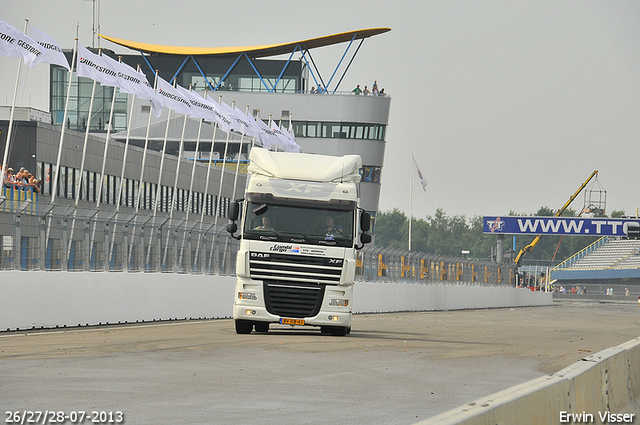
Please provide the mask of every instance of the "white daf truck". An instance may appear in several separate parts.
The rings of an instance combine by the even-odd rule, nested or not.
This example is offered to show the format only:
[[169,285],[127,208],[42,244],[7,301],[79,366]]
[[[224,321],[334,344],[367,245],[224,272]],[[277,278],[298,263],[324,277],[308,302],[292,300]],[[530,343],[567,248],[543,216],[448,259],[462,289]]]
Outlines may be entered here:
[[356,154],[339,157],[298,153],[272,152],[262,148],[255,148],[250,152],[247,185],[244,199],[234,201],[231,205],[227,229],[233,237],[241,241],[237,257],[233,315],[237,334],[268,331],[271,323],[295,326],[317,326],[324,333],[341,336],[348,334],[351,328],[353,289],[356,266],[356,251],[372,240],[367,232],[370,226],[370,215],[359,208],[358,183],[360,179],[361,158]]

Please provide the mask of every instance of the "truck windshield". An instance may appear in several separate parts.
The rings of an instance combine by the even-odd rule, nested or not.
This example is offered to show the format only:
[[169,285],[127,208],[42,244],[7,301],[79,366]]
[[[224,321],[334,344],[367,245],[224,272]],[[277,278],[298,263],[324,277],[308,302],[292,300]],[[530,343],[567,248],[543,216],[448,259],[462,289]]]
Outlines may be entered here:
[[354,211],[309,208],[278,205],[271,205],[248,202],[243,234],[245,239],[273,240],[290,242],[349,247],[353,245],[353,233]]

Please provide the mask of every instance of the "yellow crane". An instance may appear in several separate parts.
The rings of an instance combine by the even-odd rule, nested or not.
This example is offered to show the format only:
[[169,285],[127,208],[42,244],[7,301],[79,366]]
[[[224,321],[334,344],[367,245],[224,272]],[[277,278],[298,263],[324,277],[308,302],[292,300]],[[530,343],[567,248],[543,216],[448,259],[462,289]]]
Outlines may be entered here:
[[[579,194],[588,184],[592,179],[598,175],[598,171],[594,170],[588,178],[560,209],[556,213],[554,216],[557,217],[561,215],[569,206],[572,202]],[[515,263],[519,266],[524,256],[530,252],[538,243],[543,235],[537,235],[530,244],[521,249],[515,259]]]

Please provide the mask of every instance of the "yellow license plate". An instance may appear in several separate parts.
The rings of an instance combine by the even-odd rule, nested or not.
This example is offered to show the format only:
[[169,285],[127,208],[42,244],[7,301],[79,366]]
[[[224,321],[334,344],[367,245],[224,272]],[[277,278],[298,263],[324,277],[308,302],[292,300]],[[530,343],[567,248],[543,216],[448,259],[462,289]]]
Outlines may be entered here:
[[304,325],[304,323],[305,323],[303,319],[295,319],[285,318],[281,318],[279,322],[281,323],[279,324],[290,325]]

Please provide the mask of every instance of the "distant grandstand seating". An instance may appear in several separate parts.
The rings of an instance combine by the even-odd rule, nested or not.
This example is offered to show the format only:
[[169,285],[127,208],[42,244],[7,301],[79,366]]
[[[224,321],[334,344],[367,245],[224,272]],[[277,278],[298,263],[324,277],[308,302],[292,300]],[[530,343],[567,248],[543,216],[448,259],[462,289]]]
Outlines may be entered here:
[[571,264],[564,267],[560,265],[557,267],[566,270],[610,269],[615,268],[623,269],[628,268],[640,268],[640,240],[630,239],[621,239],[609,237],[601,243],[584,255],[577,254],[572,258],[577,257]]
[[[563,278],[570,278],[562,272],[587,271],[616,271],[640,269],[640,240],[636,239],[632,239],[609,237],[603,237],[564,262],[555,267],[552,271],[563,273]],[[631,276],[616,275],[610,277],[631,277]],[[581,278],[586,279],[587,275],[582,274]]]

